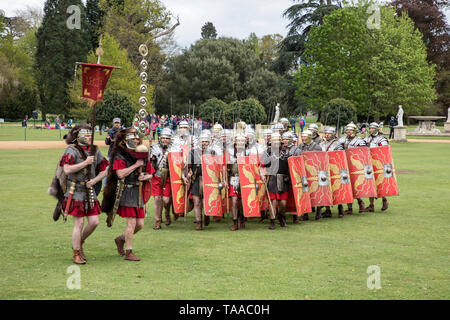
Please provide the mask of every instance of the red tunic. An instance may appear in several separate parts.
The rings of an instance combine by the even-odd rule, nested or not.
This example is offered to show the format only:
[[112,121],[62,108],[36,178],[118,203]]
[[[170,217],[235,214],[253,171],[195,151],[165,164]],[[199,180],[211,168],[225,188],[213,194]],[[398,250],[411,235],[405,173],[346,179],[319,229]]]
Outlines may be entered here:
[[[145,218],[145,212],[144,208],[130,207],[123,206],[119,206],[117,213],[120,217],[127,218]],[[126,169],[126,167],[127,169],[126,162],[120,159],[115,159],[113,166],[113,170],[119,170]],[[155,173],[153,167],[149,161],[146,166],[146,170],[145,171],[149,174]]]
[[[99,215],[101,212],[101,208],[98,200],[95,200],[94,205],[92,209],[88,207],[88,211],[85,213],[85,202],[78,200],[72,200],[68,211],[68,215],[77,217],[81,217]],[[62,168],[65,164],[72,165],[76,165],[74,157],[70,154],[64,154],[61,159],[59,164]],[[97,164],[96,171],[99,172],[103,172],[109,166],[109,162],[106,158],[102,158],[102,160]],[[68,199],[66,197],[63,201],[62,206],[63,211],[65,211]],[[89,151],[90,147],[87,148],[83,146],[83,150]]]

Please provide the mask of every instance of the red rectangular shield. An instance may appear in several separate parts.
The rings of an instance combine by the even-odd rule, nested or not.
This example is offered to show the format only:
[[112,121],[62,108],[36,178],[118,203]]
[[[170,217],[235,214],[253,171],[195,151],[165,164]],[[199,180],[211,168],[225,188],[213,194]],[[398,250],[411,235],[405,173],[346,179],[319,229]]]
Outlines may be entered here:
[[265,183],[261,177],[261,173],[262,173],[264,177],[264,171],[262,170],[261,163],[261,155],[258,156],[257,154],[253,154],[249,156],[250,163],[255,164],[255,168],[254,166],[255,171],[256,183],[258,187],[257,195],[258,195],[260,210],[268,210],[269,208],[269,200],[267,194],[266,188],[266,184]]
[[395,172],[391,148],[390,146],[379,146],[381,147],[370,148],[371,155],[375,181],[377,189],[377,198],[382,197],[395,196],[399,195],[399,191],[397,182]]
[[296,208],[296,211],[299,216],[305,213],[312,211],[309,191],[304,162],[304,159],[301,155],[296,157],[289,157],[288,162],[290,173],[292,187],[292,191],[294,200],[294,204]]
[[354,147],[346,150],[347,161],[349,168],[350,178],[352,186],[353,196],[354,198],[377,197],[377,191],[374,178],[373,171],[371,155],[369,147]]
[[185,207],[185,187],[184,183],[182,179],[182,172],[184,165],[183,159],[182,152],[169,152],[168,158],[169,162],[170,180],[171,186],[173,209],[175,213],[184,213]]
[[215,155],[207,154],[202,156],[203,198],[204,209],[205,215],[210,216],[222,216],[222,199],[221,194],[219,190],[219,186],[220,172],[219,167],[216,161],[217,157]]
[[82,69],[82,97],[90,99],[94,101],[101,100],[103,99],[105,89],[108,81],[111,75],[112,71],[115,67],[111,66],[97,64],[81,63]]
[[304,152],[302,155],[304,160],[311,201],[311,206],[315,207],[318,206],[329,206],[333,205],[332,191],[330,183],[329,162],[327,152],[321,151],[313,151],[311,152]]
[[238,157],[238,161],[240,184],[242,204],[245,217],[261,217],[257,188],[259,189],[257,180],[261,180],[259,174],[260,173],[256,174],[258,168],[254,161],[250,161],[250,157]]
[[330,178],[331,186],[333,194],[333,205],[343,204],[350,203],[354,202],[352,188],[350,181],[349,169],[347,162],[346,154],[344,150],[340,150],[336,151],[328,151],[330,174]]

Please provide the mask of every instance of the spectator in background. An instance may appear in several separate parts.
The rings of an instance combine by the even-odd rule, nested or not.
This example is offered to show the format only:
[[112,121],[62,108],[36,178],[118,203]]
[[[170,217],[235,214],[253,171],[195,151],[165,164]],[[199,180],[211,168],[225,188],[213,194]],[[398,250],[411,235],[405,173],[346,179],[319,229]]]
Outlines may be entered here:
[[51,125],[50,121],[47,117],[44,123],[45,127],[48,129],[50,129],[50,125]]
[[114,118],[113,121],[113,126],[112,128],[108,130],[107,135],[105,139],[105,144],[108,145],[109,145],[108,156],[108,160],[114,144],[116,134],[122,129],[121,123],[121,119],[119,118]]
[[393,139],[394,135],[394,128],[396,125],[397,124],[395,119],[394,116],[391,116],[391,118],[389,122],[390,131],[389,138],[389,139]]
[[299,125],[301,130],[302,133],[303,131],[303,130],[306,124],[306,122],[303,116],[304,115],[302,115],[299,121]]
[[162,129],[162,125],[161,122],[159,123],[158,124],[156,128],[156,132],[158,141],[159,141],[159,137]]
[[296,120],[294,116],[293,116],[290,121],[291,128],[294,133],[295,133],[296,129],[295,131],[296,127],[295,129],[296,125]]
[[72,126],[71,126],[73,122],[72,118],[71,120],[70,118],[67,123],[67,129],[71,129]]
[[60,126],[61,120],[59,116],[60,115],[58,115],[55,120],[55,129],[60,129]]
[[155,140],[155,136],[157,127],[158,126],[157,119],[153,118],[151,125],[152,134],[153,140]]
[[22,122],[22,127],[25,128],[27,127],[28,116],[27,114]]

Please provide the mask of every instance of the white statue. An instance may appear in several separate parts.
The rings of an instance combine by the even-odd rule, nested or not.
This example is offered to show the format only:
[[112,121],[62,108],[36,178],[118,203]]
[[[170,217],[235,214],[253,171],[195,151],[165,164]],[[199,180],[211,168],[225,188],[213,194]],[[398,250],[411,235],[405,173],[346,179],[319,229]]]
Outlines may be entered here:
[[403,127],[403,114],[404,112],[401,105],[399,105],[399,107],[397,115],[397,122],[399,127]]
[[446,122],[450,122],[450,106],[448,109],[448,117]]
[[274,124],[278,123],[280,115],[280,107],[279,109],[280,104],[278,102],[275,108],[276,109],[274,119],[272,123],[273,124]]

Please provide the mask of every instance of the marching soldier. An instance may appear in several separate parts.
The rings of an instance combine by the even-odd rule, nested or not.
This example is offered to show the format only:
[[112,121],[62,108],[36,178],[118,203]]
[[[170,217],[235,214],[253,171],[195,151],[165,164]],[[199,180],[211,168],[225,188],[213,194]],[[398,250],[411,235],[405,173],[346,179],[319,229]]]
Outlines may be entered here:
[[[283,133],[282,137],[282,150],[286,153],[288,157],[292,155],[297,146],[295,146],[294,142],[294,138],[295,134],[292,131],[288,130]],[[294,214],[296,215],[293,215],[293,223],[296,224],[298,223],[299,219],[298,215]],[[288,193],[291,186],[291,184],[289,184]],[[288,171],[289,173],[289,168]]]
[[[87,124],[80,124],[73,127],[67,136],[65,140],[68,145],[59,163],[67,177],[67,190],[64,195],[64,199],[62,203],[62,210],[65,215],[70,215],[74,217],[74,226],[72,236],[73,260],[74,264],[86,264],[86,259],[82,246],[85,241],[94,231],[98,225],[98,216],[101,212],[100,206],[94,186],[106,176],[109,163],[103,156],[97,146],[93,146],[94,150],[91,150],[92,136],[91,126]],[[89,224],[83,228],[85,216]]]
[[[270,200],[274,209],[278,207],[278,215],[281,227],[286,227],[286,220],[285,213],[289,192],[288,194],[289,186],[289,169],[287,160],[289,156],[288,152],[282,148],[282,143],[280,133],[273,133],[271,136],[271,146],[267,148],[261,158],[262,166],[267,168],[267,175],[269,175],[268,188]],[[271,230],[275,229],[275,213],[270,210],[270,224],[269,229]]]
[[[383,136],[381,130],[380,125],[375,122],[372,122],[369,126],[369,136],[364,139],[369,148],[373,148],[376,147],[389,145],[389,143],[387,139]],[[374,212],[374,199],[376,199],[372,197],[368,199],[370,200],[370,202],[369,206],[367,208],[368,212]],[[388,202],[386,197],[382,197],[382,206],[381,210],[384,211],[388,209]]]
[[[171,148],[170,146],[169,152],[182,152],[183,158],[183,162],[187,163],[190,152],[191,149],[196,147],[197,143],[196,137],[190,134],[190,127],[188,121],[182,120],[179,124],[179,128],[176,135],[172,139]],[[186,207],[186,212],[192,211],[193,207],[193,203],[192,199],[187,199],[188,203]],[[180,217],[184,217],[183,213],[178,214],[173,211],[174,221],[175,221]]]
[[[320,144],[321,148],[322,146],[322,151],[329,151],[342,150],[342,148],[340,144],[339,146],[338,140],[336,136],[336,132],[335,128],[331,127],[326,127],[324,130],[324,139]],[[332,216],[331,209],[329,206],[326,206],[326,209],[323,215],[324,218],[328,218]],[[343,208],[342,204],[338,204],[338,217],[341,218],[344,216],[343,212]]]
[[[203,230],[202,213],[202,198],[203,194],[202,185],[202,154],[209,154],[216,155],[215,151],[210,147],[211,139],[211,134],[209,130],[203,130],[199,138],[199,142],[201,143],[200,148],[195,148],[191,150],[183,175],[183,179],[186,186],[189,186],[189,193],[193,196],[194,204],[194,210],[196,226],[196,231]],[[210,222],[210,217],[205,215],[204,225],[208,226]]]
[[[346,126],[345,129],[346,136],[342,137],[337,141],[340,146],[341,150],[346,150],[350,148],[358,147],[363,146],[367,146],[366,142],[361,138],[357,136],[358,129],[356,125],[352,122]],[[367,208],[365,208],[365,205],[362,199],[358,198],[359,212],[367,212]],[[352,214],[353,210],[352,209],[352,203],[347,204],[348,208],[343,214]]]
[[238,218],[240,218],[240,227],[241,229],[245,228],[245,222],[242,205],[241,198],[240,185],[240,181],[238,163],[238,157],[246,156],[246,138],[243,134],[239,134],[235,136],[235,142],[233,146],[227,150],[229,155],[229,162],[227,163],[228,177],[228,194],[231,199],[231,207],[233,222],[233,226],[229,229],[232,231],[238,230]]
[[125,232],[114,239],[117,247],[118,252],[121,256],[125,256],[125,260],[134,261],[141,261],[138,257],[133,254],[132,246],[134,235],[142,229],[144,225],[145,213],[144,203],[142,195],[143,184],[152,179],[154,171],[150,161],[148,161],[148,150],[145,146],[142,151],[142,139],[135,128],[128,128],[117,133],[114,147],[111,154],[112,169],[109,173],[103,199],[102,208],[104,212],[110,212],[114,202],[114,208],[119,216],[127,220]]
[[171,223],[170,213],[171,199],[171,188],[169,174],[168,154],[169,154],[170,143],[172,138],[172,132],[170,128],[164,128],[161,132],[159,142],[151,146],[149,157],[155,171],[155,172],[151,181],[151,185],[152,189],[151,194],[154,198],[155,225],[153,229],[157,230],[161,229],[162,211],[164,206],[165,219],[165,223],[168,227]]

